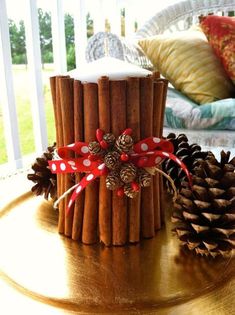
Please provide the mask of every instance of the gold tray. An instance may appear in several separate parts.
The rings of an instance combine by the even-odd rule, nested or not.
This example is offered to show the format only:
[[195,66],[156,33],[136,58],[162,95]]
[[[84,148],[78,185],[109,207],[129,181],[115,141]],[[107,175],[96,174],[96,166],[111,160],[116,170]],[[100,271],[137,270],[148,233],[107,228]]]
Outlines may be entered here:
[[[52,204],[36,197],[32,197],[31,193],[27,193],[14,200],[0,211],[0,277],[4,283],[9,284],[26,296],[39,301],[49,308],[53,305],[55,313],[51,311],[47,314],[70,314],[71,310],[79,314],[110,314],[210,314],[232,314],[234,309],[235,294],[234,259],[207,258],[196,256],[189,252],[180,251],[178,240],[172,234],[170,220],[157,234],[155,238],[143,241],[139,244],[123,247],[115,247],[107,248],[99,244],[90,246],[80,244],[57,234],[57,212],[52,209]],[[170,202],[166,202],[165,212],[169,212]],[[12,296],[11,303],[15,302]],[[0,313],[2,313],[1,302]]]

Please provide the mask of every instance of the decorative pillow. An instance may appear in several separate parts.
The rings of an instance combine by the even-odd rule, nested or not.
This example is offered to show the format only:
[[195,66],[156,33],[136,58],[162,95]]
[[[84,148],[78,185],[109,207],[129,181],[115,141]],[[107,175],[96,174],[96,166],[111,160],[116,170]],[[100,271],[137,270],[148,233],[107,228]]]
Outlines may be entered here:
[[235,19],[231,17],[219,16],[210,15],[210,16],[200,18],[202,19],[200,24],[203,31],[207,37],[209,42],[214,50],[216,54],[221,60],[224,67],[227,73],[232,80],[235,85]]
[[166,105],[164,120],[164,126],[172,128],[198,129],[211,130],[235,130],[235,99],[230,98],[223,100],[221,100],[211,103],[204,104],[200,106],[193,102],[183,94],[174,89],[169,87],[168,89]]
[[198,104],[202,104],[230,97],[234,87],[233,85],[227,76],[220,62],[213,52],[203,32],[189,30],[168,34],[164,34],[139,40],[139,44],[147,56],[160,73],[171,82],[175,88],[186,95]]

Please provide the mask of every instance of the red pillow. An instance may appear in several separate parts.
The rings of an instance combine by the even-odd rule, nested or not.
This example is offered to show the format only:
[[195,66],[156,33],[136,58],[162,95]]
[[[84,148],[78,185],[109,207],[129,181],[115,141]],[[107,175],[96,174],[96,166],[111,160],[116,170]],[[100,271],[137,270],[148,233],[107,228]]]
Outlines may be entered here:
[[222,16],[209,15],[201,18],[200,24],[203,31],[216,54],[221,60],[224,67],[228,75],[235,85],[235,18]]

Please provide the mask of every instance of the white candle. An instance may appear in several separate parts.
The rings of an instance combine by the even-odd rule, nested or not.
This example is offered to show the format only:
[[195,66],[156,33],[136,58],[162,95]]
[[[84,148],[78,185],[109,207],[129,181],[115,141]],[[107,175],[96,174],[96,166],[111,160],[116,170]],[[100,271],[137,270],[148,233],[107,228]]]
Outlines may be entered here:
[[80,67],[67,73],[73,78],[85,82],[97,83],[98,79],[102,76],[107,76],[111,80],[123,80],[129,77],[145,77],[151,74],[152,72],[137,66],[112,57],[104,57],[89,63],[85,64]]

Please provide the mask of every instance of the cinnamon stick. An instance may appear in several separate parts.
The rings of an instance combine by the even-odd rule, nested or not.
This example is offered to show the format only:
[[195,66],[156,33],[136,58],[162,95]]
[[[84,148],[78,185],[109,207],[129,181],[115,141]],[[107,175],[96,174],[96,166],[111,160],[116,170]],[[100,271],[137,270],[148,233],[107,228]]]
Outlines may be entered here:
[[[83,86],[81,82],[77,80],[74,80],[74,87],[73,85],[74,91],[74,140],[75,142],[84,140],[83,123]],[[72,232],[72,238],[73,240],[77,240],[81,239],[82,229],[83,218],[84,198],[84,192],[82,192],[76,200],[75,202],[74,209],[73,221]],[[76,183],[80,182],[82,178],[82,176],[80,173],[76,173],[75,178]]]
[[[156,137],[161,137],[161,130],[163,122],[162,120],[163,102],[164,88],[164,84],[161,80],[156,80],[154,83],[154,90],[153,111],[153,135]],[[153,181],[153,185],[154,207],[154,222],[155,230],[157,230],[161,228],[161,191],[160,187],[161,177],[159,173],[158,173],[154,176]]]
[[[60,94],[60,80],[64,77],[60,76],[56,76],[56,105],[54,110],[55,114],[55,118],[57,137],[57,147],[60,147],[64,145],[63,131],[62,120],[61,99]],[[65,228],[65,202],[66,201],[62,200],[59,205],[59,212],[58,229],[59,233],[64,234]],[[57,178],[57,191],[58,197],[61,196],[64,191],[64,176],[58,173]]]
[[[139,78],[133,78],[128,78],[127,83],[127,127],[132,129],[132,135],[134,142],[140,141],[140,87],[139,89],[140,82]],[[132,199],[128,198],[128,215],[129,237],[129,242],[133,243],[134,242],[138,242],[140,238],[140,196],[141,192],[139,192],[136,197]]]
[[[165,79],[159,79],[159,81],[163,83],[163,97],[161,109],[161,119],[160,130],[159,134],[161,138],[162,137],[163,131],[164,118],[165,108],[166,101],[167,95],[168,81]],[[160,193],[161,197],[160,201],[161,205],[161,220],[163,224],[164,222],[164,215],[163,211],[164,199],[164,194],[163,179],[161,175],[160,180]]]
[[[150,76],[140,79],[140,109],[141,125],[140,123],[141,131],[141,139],[151,136],[153,131],[153,78]],[[142,189],[141,196],[141,228],[142,236],[146,238],[153,237],[155,233],[154,230],[154,218],[153,195],[153,187],[151,183],[151,186],[146,188]]]
[[152,73],[152,77],[154,82],[160,78],[160,72],[159,71],[155,71]]
[[[56,142],[58,147],[61,142],[62,142],[62,138],[63,136],[61,134],[62,130],[58,111],[59,111],[58,106],[59,106],[58,101],[59,103],[58,90],[58,77],[54,76],[55,77],[50,77],[50,87],[52,99],[54,113],[54,117],[56,133]],[[64,233],[64,214],[63,216],[61,212],[62,212],[61,205],[59,205],[59,220],[58,227],[59,233]],[[57,192],[58,198],[61,194],[61,175],[57,173]]]
[[[82,242],[86,244],[91,244],[97,242],[97,231],[98,211],[99,189],[98,182],[96,181],[90,183],[86,188],[85,192],[84,211],[83,219],[82,238]],[[98,127],[98,93],[97,84],[91,83],[86,83],[83,88],[84,98],[84,139],[86,142],[95,141],[96,131]]]
[[163,82],[164,86],[163,94],[163,98],[161,110],[161,122],[160,135],[162,138],[163,131],[164,117],[165,109],[167,94],[168,85],[168,81],[165,79],[159,79],[160,82]]
[[50,87],[52,99],[54,114],[55,123],[56,133],[56,142],[57,140],[58,134],[57,129],[58,131],[57,122],[57,117],[58,113],[57,115],[56,99],[56,76],[52,76],[54,77],[50,77],[49,82],[50,80]]
[[[111,116],[111,130],[116,137],[120,135],[122,131],[126,128],[126,80],[120,81],[110,81],[110,94]],[[116,192],[112,192],[112,245],[124,245],[127,240],[127,200],[126,196],[120,197],[117,196]]]
[[[102,176],[100,179],[99,202],[99,233],[100,241],[104,243],[107,246],[111,245],[112,239],[112,230],[111,221],[112,217],[111,198],[111,192],[106,187],[106,178]],[[109,77],[101,77],[98,82],[99,118],[99,127],[107,133],[110,132],[111,127],[110,114],[110,104],[109,81]]]
[[[73,101],[73,79],[67,78],[61,78],[59,82],[60,94],[61,107],[62,115],[63,137],[63,145],[67,145],[74,142],[74,125],[73,121],[74,117]],[[72,235],[73,213],[71,210],[68,215],[65,215],[65,227],[64,234],[69,237],[73,236]],[[70,174],[63,175],[64,181],[64,191],[67,191],[74,183]],[[70,196],[65,197],[65,202],[64,207],[66,207],[69,201]]]

